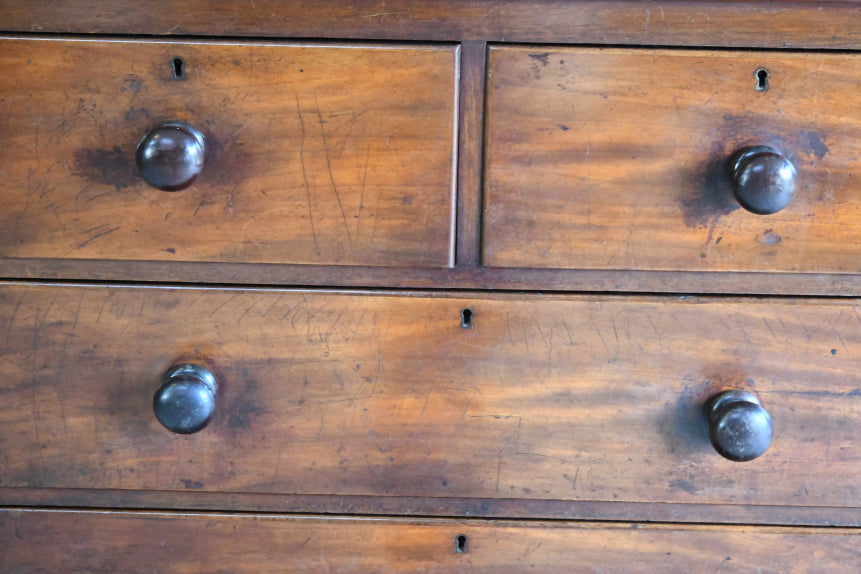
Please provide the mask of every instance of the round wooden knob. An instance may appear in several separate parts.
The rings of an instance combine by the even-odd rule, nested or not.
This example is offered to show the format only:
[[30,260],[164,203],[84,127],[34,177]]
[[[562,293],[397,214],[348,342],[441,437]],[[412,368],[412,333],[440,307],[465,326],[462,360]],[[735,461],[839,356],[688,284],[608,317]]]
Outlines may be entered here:
[[730,162],[731,176],[735,198],[742,207],[755,214],[766,215],[775,213],[786,207],[794,196],[797,184],[796,169],[790,160],[775,149],[765,146],[755,146],[742,149],[735,154]]
[[175,433],[186,434],[197,432],[206,426],[214,414],[217,384],[211,372],[202,366],[191,364],[183,364],[171,368],[165,375],[163,383],[154,396],[153,405],[156,417],[167,429]]
[[718,394],[707,402],[706,407],[711,443],[719,454],[730,460],[742,462],[752,460],[762,455],[770,446],[773,434],[772,419],[755,395],[746,391],[732,390]]
[[148,132],[139,143],[136,152],[136,163],[139,173],[147,183],[158,189],[166,191],[176,191],[184,189],[193,183],[203,169],[205,149],[204,137],[201,132],[185,122],[171,121],[162,124]]

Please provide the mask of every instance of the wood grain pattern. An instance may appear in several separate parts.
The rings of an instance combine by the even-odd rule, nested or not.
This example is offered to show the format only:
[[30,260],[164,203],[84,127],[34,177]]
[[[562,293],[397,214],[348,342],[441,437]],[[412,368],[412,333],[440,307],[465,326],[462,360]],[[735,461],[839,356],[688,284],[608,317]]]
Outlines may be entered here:
[[[101,489],[183,490],[216,492],[407,496],[861,507],[858,489],[861,395],[855,375],[861,368],[861,320],[853,300],[743,300],[501,295],[463,296],[287,291],[9,285],[0,290],[0,333],[6,333],[1,356],[0,427],[3,447],[2,486]],[[773,417],[776,433],[773,447],[759,460],[740,464],[723,460],[709,446],[701,407],[708,397],[727,387],[754,388]],[[170,364],[187,360],[201,361],[215,372],[221,388],[216,417],[206,430],[191,436],[175,436],[159,426],[151,412],[152,396]],[[461,309],[474,311],[473,328],[461,328]]]
[[855,0],[800,1],[796,0],[614,0],[606,3],[589,0],[353,0],[316,0],[312,3],[299,0],[152,0],[144,4],[129,0],[0,0],[0,29],[9,31],[144,34],[201,34],[208,35],[460,41],[487,41],[653,45],[860,49],[861,41],[858,30],[861,7]]
[[[453,263],[456,47],[338,46],[191,42],[5,39],[0,42],[0,188],[5,202],[0,214],[0,255],[6,257],[271,263],[443,267]],[[207,161],[202,177],[189,189],[172,194],[149,188],[137,175],[134,162],[136,144],[150,128],[176,118],[202,129],[207,139]],[[185,59],[185,81],[172,79],[172,59]]]
[[[856,89],[861,79],[861,57],[856,55],[596,49],[546,49],[495,47],[490,53],[484,236],[484,262],[490,266],[594,269],[716,271],[821,272],[861,272],[861,194],[855,182],[861,175],[861,100]],[[770,144],[791,157],[799,172],[798,193],[787,208],[772,216],[757,216],[739,208],[732,197],[726,162],[738,148]],[[771,73],[768,92],[755,92],[755,72],[764,67]]]
[[[173,572],[178,574],[209,571],[216,555],[218,571],[232,574],[293,571],[312,572],[601,572],[755,572],[856,572],[861,565],[861,530],[844,530],[701,526],[687,527],[632,524],[614,524],[372,519],[354,519],[249,515],[125,513],[1,510],[0,529],[4,540],[4,571],[10,574],[42,572]],[[455,538],[466,536],[465,552],[457,553]],[[50,547],[54,552],[38,551]]]

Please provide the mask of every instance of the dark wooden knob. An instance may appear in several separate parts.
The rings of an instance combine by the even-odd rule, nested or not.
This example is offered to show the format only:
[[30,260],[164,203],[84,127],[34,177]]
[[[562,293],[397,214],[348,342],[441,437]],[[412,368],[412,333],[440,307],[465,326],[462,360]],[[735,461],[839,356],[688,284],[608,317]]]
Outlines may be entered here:
[[167,429],[175,433],[186,434],[197,432],[206,426],[214,414],[217,386],[215,379],[211,372],[202,366],[191,364],[183,364],[171,368],[165,375],[163,383],[154,396],[153,405],[156,417]]
[[794,196],[797,184],[796,169],[790,160],[775,149],[765,146],[755,146],[739,150],[733,157],[730,163],[731,176],[735,198],[742,207],[753,213],[763,215],[776,213],[786,207]]
[[166,191],[176,191],[184,189],[191,185],[201,172],[204,164],[205,146],[204,137],[202,133],[187,123],[179,121],[170,121],[162,124],[148,132],[139,143],[136,152],[136,163],[139,173],[147,183],[158,189]]
[[732,390],[718,394],[707,402],[706,409],[709,426],[711,443],[719,454],[730,460],[742,462],[752,460],[762,455],[770,446],[773,434],[772,419],[755,395],[746,391]]

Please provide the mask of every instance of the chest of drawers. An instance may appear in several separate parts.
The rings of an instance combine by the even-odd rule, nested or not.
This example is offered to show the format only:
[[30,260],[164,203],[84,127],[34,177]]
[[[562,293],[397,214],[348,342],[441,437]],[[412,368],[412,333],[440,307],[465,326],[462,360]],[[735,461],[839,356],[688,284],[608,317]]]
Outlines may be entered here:
[[244,572],[317,571],[857,571],[861,563],[861,430],[861,315],[859,270],[861,7],[855,2],[291,2],[163,2],[0,2],[0,288],[0,519],[3,572],[100,571]]

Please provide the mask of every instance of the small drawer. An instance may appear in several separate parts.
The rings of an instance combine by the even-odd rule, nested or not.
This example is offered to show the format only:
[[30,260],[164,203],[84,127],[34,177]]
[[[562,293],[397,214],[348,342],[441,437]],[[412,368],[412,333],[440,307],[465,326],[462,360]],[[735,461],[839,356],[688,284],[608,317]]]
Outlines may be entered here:
[[[171,288],[101,287],[5,284],[0,290],[0,370],[0,444],[0,486],[311,495],[340,495],[767,505],[861,508],[857,478],[861,472],[861,416],[859,304],[848,300],[749,300],[500,295],[488,296]],[[742,401],[725,413],[771,417],[774,437],[762,457],[734,463],[716,452],[708,437],[724,418],[707,419],[706,403],[728,390],[745,391],[761,403]],[[154,414],[154,397],[169,391],[179,395],[159,416],[186,400],[181,393],[197,393],[202,409],[214,407],[208,426],[185,435],[169,431]],[[204,410],[183,423],[167,422],[175,430],[192,431],[210,415]],[[181,364],[206,368],[216,383],[208,386],[206,375],[175,368]]]
[[217,564],[221,572],[241,573],[292,572],[575,572],[777,572],[857,572],[861,565],[861,532],[857,529],[689,526],[608,523],[472,521],[248,515],[16,510],[0,510],[0,531],[4,540],[4,571],[13,573],[52,572],[202,572]]
[[488,74],[486,176],[483,255],[486,265],[502,267],[632,270],[858,273],[861,269],[861,96],[861,56],[845,54],[569,48],[493,47],[490,52]]
[[0,257],[41,258],[446,267],[452,260],[453,181],[457,48],[452,46],[306,45],[243,42],[0,39],[0,192],[4,199],[0,215]]

